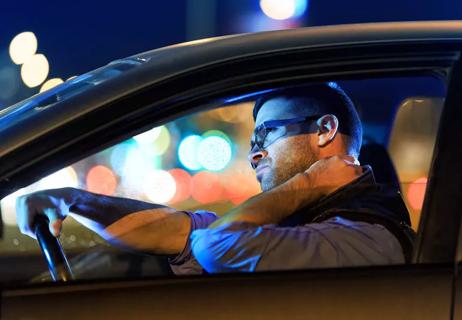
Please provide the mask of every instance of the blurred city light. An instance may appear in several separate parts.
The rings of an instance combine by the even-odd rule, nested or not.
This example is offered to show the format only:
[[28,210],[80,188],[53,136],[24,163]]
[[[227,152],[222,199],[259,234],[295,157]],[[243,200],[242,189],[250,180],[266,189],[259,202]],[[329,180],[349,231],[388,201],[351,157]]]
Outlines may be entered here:
[[427,179],[426,177],[422,177],[410,183],[408,190],[408,200],[411,207],[415,210],[421,210],[423,205],[427,183]]
[[37,86],[43,83],[47,77],[49,72],[49,64],[47,58],[42,54],[36,54],[31,57],[22,65],[21,70],[21,77],[23,81],[28,87],[32,88]]
[[23,188],[15,192],[2,199],[0,203],[2,215],[3,222],[8,225],[16,225],[16,199],[20,196],[25,194],[27,189]]
[[196,173],[192,178],[192,197],[198,202],[202,204],[211,203],[216,202],[222,199],[223,192],[221,184],[217,175],[211,172],[203,171]]
[[178,156],[181,163],[184,167],[190,170],[197,170],[201,169],[201,165],[197,158],[197,152],[199,145],[202,140],[201,136],[195,135],[191,135],[183,139],[179,146],[178,151]]
[[159,156],[165,153],[167,150],[170,144],[171,139],[169,130],[164,126],[161,126],[159,132],[158,137],[153,141],[152,148],[153,154]]
[[41,87],[39,92],[43,92],[52,88],[64,82],[61,78],[54,78],[47,80]]
[[37,52],[38,43],[37,39],[33,32],[22,32],[14,37],[10,44],[9,49],[9,53],[11,58],[14,63],[19,65],[24,63],[33,56]]
[[155,127],[155,128],[140,134],[133,137],[137,143],[141,145],[144,144],[152,144],[159,136],[161,132],[161,127]]
[[31,185],[31,189],[41,190],[50,189],[69,187],[78,188],[78,181],[77,174],[72,167],[67,167],[60,170],[42,179],[32,186]]
[[153,157],[147,157],[145,153],[141,149],[134,147],[134,148],[125,149],[129,151],[125,155],[125,159],[123,162],[123,166],[121,176],[123,186],[127,192],[134,194],[143,193],[144,191],[142,184],[147,178],[147,174],[159,167],[159,158],[155,156]]
[[110,163],[113,170],[119,175],[123,175],[125,164],[127,160],[127,156],[129,155],[131,150],[138,148],[134,140],[131,139],[118,144],[111,149],[110,159]]
[[184,201],[188,199],[191,195],[191,177],[189,173],[184,170],[176,168],[177,169],[172,169],[168,171],[172,176],[175,180],[176,184],[176,191],[174,197],[170,201],[171,204],[176,203]]
[[113,195],[116,189],[117,185],[117,179],[112,170],[105,166],[101,165],[98,165],[91,168],[88,173],[86,179],[86,186],[88,191],[100,194],[109,195]]
[[[251,197],[261,192],[260,186],[258,182],[255,177],[255,173],[252,172],[249,165],[246,163],[242,162],[237,166],[233,165],[233,169],[228,173],[224,175],[223,179],[224,183],[223,184],[226,197],[228,199],[234,204],[239,204]],[[243,166],[247,167],[244,169],[241,167]]]
[[283,0],[285,1],[277,0],[260,0],[260,6],[263,12],[269,17],[276,20],[284,20],[298,17],[304,14],[306,10],[307,6],[307,0]]
[[231,146],[229,140],[226,135],[222,136],[214,135],[207,136],[200,141],[197,151],[197,159],[201,166],[208,170],[213,171],[218,171],[222,170],[227,166],[231,159],[232,154],[231,150]]
[[169,172],[162,170],[154,170],[147,173],[146,174],[144,179],[139,183],[142,183],[143,187],[144,194],[148,197],[149,200],[155,203],[164,203],[168,202],[175,196],[176,190],[176,184],[175,180]]

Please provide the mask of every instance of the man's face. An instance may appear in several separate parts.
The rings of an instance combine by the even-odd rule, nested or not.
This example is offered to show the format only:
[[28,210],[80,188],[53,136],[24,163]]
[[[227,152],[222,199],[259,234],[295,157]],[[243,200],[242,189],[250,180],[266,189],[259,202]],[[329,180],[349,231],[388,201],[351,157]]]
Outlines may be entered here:
[[[272,130],[268,135],[267,139],[271,141],[271,135],[280,137],[262,149],[255,145],[249,154],[249,160],[255,169],[262,190],[266,191],[283,183],[298,173],[303,172],[319,159],[316,140],[316,134],[289,134],[292,128],[284,126]],[[259,111],[256,118],[255,127],[259,127],[264,121],[289,119],[311,115],[309,109],[305,109],[295,108],[286,98],[274,98],[266,102]],[[311,124],[305,123],[304,127]]]

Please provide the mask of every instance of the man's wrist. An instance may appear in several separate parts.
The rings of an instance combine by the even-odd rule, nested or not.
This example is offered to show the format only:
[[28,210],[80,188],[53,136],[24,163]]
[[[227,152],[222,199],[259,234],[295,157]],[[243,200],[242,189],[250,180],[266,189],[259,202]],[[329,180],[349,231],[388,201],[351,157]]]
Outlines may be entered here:
[[314,184],[314,180],[311,176],[309,172],[303,172],[298,174],[288,181],[289,184],[288,189],[295,193],[294,201],[296,206],[296,211],[302,208],[310,205],[325,195],[325,189],[318,187]]

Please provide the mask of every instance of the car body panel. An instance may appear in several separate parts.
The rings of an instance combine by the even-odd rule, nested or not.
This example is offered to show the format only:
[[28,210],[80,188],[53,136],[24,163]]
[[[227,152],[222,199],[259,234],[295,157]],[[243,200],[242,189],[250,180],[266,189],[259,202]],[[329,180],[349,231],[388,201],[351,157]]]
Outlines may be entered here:
[[51,314],[65,314],[67,319],[99,318],[112,319],[151,319],[157,317],[179,319],[187,318],[192,319],[335,319],[420,319],[450,319],[451,305],[452,267],[432,267],[428,268],[410,267],[401,267],[330,270],[314,270],[310,272],[229,275],[136,281],[120,283],[80,284],[42,288],[16,289],[3,291],[2,306],[2,316],[6,319],[48,319]]

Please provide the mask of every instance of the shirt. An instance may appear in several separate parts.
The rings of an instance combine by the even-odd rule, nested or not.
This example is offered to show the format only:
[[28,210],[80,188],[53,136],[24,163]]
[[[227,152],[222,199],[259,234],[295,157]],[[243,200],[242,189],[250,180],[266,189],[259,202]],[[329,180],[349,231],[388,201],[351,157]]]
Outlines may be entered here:
[[233,272],[250,272],[257,271],[360,266],[398,264],[404,263],[404,257],[401,245],[394,235],[381,225],[358,221],[352,221],[339,217],[334,217],[318,223],[311,223],[294,227],[284,227],[273,225],[256,226],[241,222],[229,223],[213,229],[206,229],[209,225],[219,218],[214,213],[206,211],[184,212],[192,219],[190,236],[182,253],[170,261],[173,272],[178,275],[195,274],[201,274],[204,270],[210,273]]

